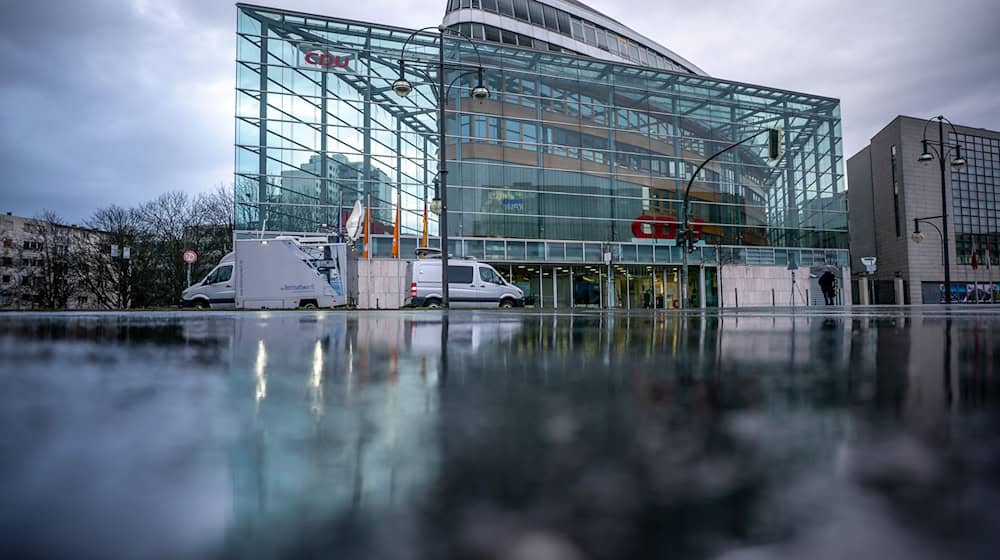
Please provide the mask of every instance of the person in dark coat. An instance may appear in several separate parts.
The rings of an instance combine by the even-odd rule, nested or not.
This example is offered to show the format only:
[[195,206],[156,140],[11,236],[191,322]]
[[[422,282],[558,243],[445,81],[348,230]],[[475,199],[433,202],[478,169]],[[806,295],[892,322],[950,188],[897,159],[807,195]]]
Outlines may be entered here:
[[643,308],[651,308],[651,302],[652,296],[651,291],[648,289],[643,291]]
[[821,275],[818,282],[825,298],[826,305],[835,305],[836,285],[836,276],[828,270]]

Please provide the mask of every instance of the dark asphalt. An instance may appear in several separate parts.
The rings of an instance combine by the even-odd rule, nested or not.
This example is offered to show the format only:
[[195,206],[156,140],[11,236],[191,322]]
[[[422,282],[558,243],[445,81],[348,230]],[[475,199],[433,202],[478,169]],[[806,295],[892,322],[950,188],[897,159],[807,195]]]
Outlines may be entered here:
[[953,308],[771,309],[699,313],[559,313],[475,311],[439,312],[233,312],[0,314],[0,556],[7,558],[293,558],[557,560],[675,558],[765,559],[778,558],[994,558],[1000,542],[1000,315],[990,306]]

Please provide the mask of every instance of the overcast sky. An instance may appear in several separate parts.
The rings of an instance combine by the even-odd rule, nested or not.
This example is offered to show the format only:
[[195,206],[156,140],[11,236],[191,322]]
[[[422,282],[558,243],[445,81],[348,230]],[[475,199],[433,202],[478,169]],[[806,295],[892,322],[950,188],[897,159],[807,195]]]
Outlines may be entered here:
[[[175,188],[195,193],[233,180],[235,3],[216,0],[0,0],[0,170],[0,210],[30,216],[51,208],[72,222],[87,218],[95,208],[112,203],[131,205]],[[957,123],[1000,130],[1000,2],[994,0],[713,0],[590,0],[588,4],[681,54],[713,76],[841,98],[846,154],[851,155],[897,114],[926,117],[943,113]],[[366,0],[358,3],[335,0],[259,0],[274,7],[416,28],[440,22],[446,0]]]

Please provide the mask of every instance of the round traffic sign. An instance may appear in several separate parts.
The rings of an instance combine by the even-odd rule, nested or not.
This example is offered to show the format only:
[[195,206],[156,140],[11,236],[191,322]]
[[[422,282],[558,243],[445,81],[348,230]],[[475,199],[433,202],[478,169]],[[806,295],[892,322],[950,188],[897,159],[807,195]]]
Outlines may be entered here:
[[183,254],[183,261],[188,264],[194,264],[198,259],[198,254],[193,250],[186,250]]

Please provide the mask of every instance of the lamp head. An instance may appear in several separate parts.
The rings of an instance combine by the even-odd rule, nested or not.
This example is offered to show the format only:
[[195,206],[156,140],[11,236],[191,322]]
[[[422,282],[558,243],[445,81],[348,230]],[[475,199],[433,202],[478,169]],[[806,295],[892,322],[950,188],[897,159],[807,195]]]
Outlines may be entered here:
[[409,81],[402,77],[401,77],[394,82],[393,81],[392,87],[393,91],[400,97],[406,97],[412,92],[413,88],[412,84]]
[[439,198],[435,198],[431,200],[429,206],[429,211],[438,216],[441,212],[441,202]]
[[916,231],[912,233],[911,238],[914,243],[918,243],[918,244],[922,242],[924,238],[924,234],[920,231]]
[[962,157],[961,150],[961,145],[955,145],[956,152],[955,157],[952,159],[951,164],[952,167],[960,167],[966,165],[966,160]]
[[490,97],[490,93],[483,83],[483,76],[484,70],[480,67],[478,70],[478,76],[477,85],[471,89],[470,94],[473,99],[480,101],[484,101]]
[[925,163],[932,161],[933,157],[928,148],[928,144],[926,139],[922,139],[922,154],[918,157],[918,161]]
[[479,101],[484,101],[490,97],[490,92],[484,85],[480,84],[471,89],[470,93],[471,97]]

